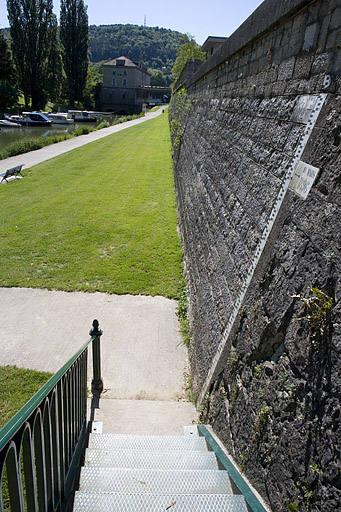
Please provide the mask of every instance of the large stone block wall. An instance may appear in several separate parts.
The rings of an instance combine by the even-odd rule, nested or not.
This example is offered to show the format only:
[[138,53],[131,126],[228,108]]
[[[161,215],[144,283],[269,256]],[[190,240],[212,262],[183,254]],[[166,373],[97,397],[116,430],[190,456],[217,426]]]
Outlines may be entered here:
[[[180,225],[183,238],[190,307],[190,358],[193,380],[192,394],[199,397],[198,405],[204,406],[203,421],[211,423],[239,465],[274,511],[299,510],[324,511],[341,510],[341,398],[340,284],[340,238],[341,100],[340,96],[341,42],[341,3],[336,1],[267,0],[193,76],[177,84],[170,109],[170,121]],[[318,175],[305,201],[287,188],[300,160],[320,169]]]

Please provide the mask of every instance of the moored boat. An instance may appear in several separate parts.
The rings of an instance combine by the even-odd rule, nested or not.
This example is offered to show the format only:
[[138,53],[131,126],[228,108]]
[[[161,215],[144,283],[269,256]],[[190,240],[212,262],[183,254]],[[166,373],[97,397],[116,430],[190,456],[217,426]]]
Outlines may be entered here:
[[52,121],[53,124],[72,124],[74,123],[74,119],[69,118],[67,113],[48,113],[47,115],[48,119]]
[[22,114],[22,118],[19,118],[17,122],[21,125],[24,126],[48,126],[52,124],[52,121],[48,119],[46,115],[40,112],[23,112]]
[[5,128],[11,128],[20,127],[20,125],[16,122],[11,121],[8,119],[1,119],[0,122],[0,127]]
[[6,115],[5,113],[5,119],[9,121],[18,124],[20,127],[19,121],[22,121],[23,119],[24,118],[20,115]]
[[91,112],[88,111],[70,110],[68,112],[68,117],[72,119],[76,122],[96,122],[97,120],[96,116]]

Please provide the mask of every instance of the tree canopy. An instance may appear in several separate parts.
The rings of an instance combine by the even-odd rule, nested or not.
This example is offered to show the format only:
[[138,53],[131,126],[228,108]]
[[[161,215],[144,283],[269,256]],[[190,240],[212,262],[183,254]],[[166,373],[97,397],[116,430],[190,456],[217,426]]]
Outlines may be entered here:
[[149,68],[148,71],[151,74],[150,83],[152,86],[166,86],[168,85],[166,77],[160,69],[156,70]]
[[31,101],[33,109],[43,109],[50,94],[49,88],[57,79],[56,74],[57,70],[49,65],[49,59],[52,51],[57,45],[57,22],[56,17],[53,13],[53,0],[7,0],[7,7],[12,45],[12,52],[18,78],[19,87],[23,91],[26,105]]
[[66,95],[72,106],[77,101],[82,103],[86,86],[88,67],[88,23],[87,8],[84,4],[83,0],[61,0],[60,23],[60,36],[62,48],[62,54],[64,69],[66,76]]
[[188,59],[198,59],[203,61],[207,58],[205,52],[202,52],[199,45],[195,41],[193,37],[189,34],[181,35],[181,40],[182,44],[178,49],[176,58],[175,63],[172,70],[175,80],[179,78],[182,72],[186,65]]
[[116,25],[111,25],[89,26],[89,33],[90,38],[89,47],[89,54],[91,62],[97,62],[105,60],[113,59],[119,56],[124,55],[134,61],[137,61],[147,68],[158,69],[165,67],[171,69],[174,64],[178,47],[181,43],[179,38],[181,33],[164,28],[139,26],[130,24],[124,25]]
[[18,94],[16,86],[15,72],[11,54],[10,52],[8,43],[2,32],[0,32],[0,108],[4,109],[11,106],[16,102],[18,98]]

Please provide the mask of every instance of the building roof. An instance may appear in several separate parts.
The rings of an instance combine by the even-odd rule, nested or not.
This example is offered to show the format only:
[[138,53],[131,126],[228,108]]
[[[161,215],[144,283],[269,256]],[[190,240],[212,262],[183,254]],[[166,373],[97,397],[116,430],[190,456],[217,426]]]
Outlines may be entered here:
[[213,47],[217,47],[224,43],[228,38],[226,37],[213,36],[209,36],[205,41],[201,47],[201,50],[205,52],[209,50],[213,45]]
[[108,61],[103,64],[105,66],[116,66],[120,67],[121,66],[117,64],[117,61],[124,61],[123,65],[121,64],[122,67],[134,67],[147,74],[150,75],[146,69],[141,65],[124,56],[122,56],[115,59]]

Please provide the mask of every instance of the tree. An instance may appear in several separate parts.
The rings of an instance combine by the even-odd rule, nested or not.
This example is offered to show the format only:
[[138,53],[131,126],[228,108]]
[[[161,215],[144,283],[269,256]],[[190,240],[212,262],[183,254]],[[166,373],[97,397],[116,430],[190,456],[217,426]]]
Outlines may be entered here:
[[71,105],[73,105],[77,102],[82,102],[84,98],[84,91],[86,86],[88,65],[88,23],[87,8],[84,4],[83,0],[61,0],[60,23],[60,36],[62,47],[62,55],[66,79],[66,95]]
[[9,48],[8,43],[2,31],[0,31],[0,80],[5,81],[15,81],[15,72],[11,54]]
[[14,67],[11,54],[9,48],[7,41],[2,32],[0,32],[0,108],[5,109],[12,106],[17,102],[18,98],[18,92],[16,86],[16,80]]
[[99,100],[99,94],[101,86],[102,80],[102,73],[100,65],[96,64],[89,63],[86,85],[84,91],[84,95],[83,104],[86,109],[91,109],[95,108]]
[[148,73],[149,72],[151,76],[150,80],[150,84],[153,86],[167,86],[167,81],[165,76],[163,72],[159,69],[148,69]]
[[58,29],[57,20],[56,16],[51,24],[51,34],[52,40],[58,42],[56,45],[51,45],[49,51],[47,62],[47,68],[46,70],[47,74],[46,78],[47,88],[49,96],[49,100],[56,102],[60,99],[60,95],[62,90],[63,78],[64,77],[62,61],[61,56],[61,50],[58,35]]
[[185,34],[180,36],[181,41],[184,41],[178,49],[176,58],[175,63],[172,70],[174,77],[175,81],[180,77],[181,73],[185,67],[188,59],[198,59],[203,61],[207,58],[205,52],[202,52],[199,45],[195,41],[193,37],[189,34]]
[[32,109],[43,109],[49,96],[49,87],[53,81],[59,79],[56,75],[57,70],[53,70],[54,76],[54,80],[49,80],[49,57],[53,48],[58,48],[56,25],[56,17],[52,12],[53,4],[52,0],[7,0],[8,20],[9,18],[12,52],[20,88],[23,92],[25,100],[25,104],[28,105],[31,99]]

